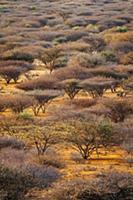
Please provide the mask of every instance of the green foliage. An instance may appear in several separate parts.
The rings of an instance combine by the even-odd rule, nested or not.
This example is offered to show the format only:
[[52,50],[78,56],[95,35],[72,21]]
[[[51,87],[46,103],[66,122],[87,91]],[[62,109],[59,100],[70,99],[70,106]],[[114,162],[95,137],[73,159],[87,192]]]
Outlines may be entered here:
[[128,31],[128,27],[126,26],[118,26],[116,29],[116,31],[121,33],[126,32]]
[[108,61],[115,62],[117,60],[116,56],[114,52],[109,50],[105,50],[107,51],[103,51],[102,54],[105,58],[108,63]]
[[10,51],[3,55],[3,59],[6,60],[18,60],[22,61],[33,62],[34,58],[32,54],[26,52],[16,51],[18,50],[13,50],[11,51]]
[[30,113],[24,112],[23,112],[19,114],[18,118],[24,120],[32,120],[33,118],[33,117]]
[[115,131],[113,126],[112,123],[106,120],[107,121],[103,120],[105,121],[101,121],[98,125],[98,131],[100,135],[102,143],[104,147],[110,147],[111,144],[112,146],[115,142],[115,137],[114,139],[115,135]]
[[56,38],[53,40],[53,43],[57,44],[66,42],[67,40],[68,39],[64,36]]

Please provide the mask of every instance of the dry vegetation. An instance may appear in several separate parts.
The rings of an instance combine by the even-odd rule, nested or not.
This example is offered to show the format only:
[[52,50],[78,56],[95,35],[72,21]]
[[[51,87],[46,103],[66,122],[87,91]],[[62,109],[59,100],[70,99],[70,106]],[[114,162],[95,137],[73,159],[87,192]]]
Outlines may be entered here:
[[132,17],[133,4],[132,0],[45,0],[25,0],[0,0],[0,36],[0,200],[133,200],[133,194],[133,76],[133,15]]

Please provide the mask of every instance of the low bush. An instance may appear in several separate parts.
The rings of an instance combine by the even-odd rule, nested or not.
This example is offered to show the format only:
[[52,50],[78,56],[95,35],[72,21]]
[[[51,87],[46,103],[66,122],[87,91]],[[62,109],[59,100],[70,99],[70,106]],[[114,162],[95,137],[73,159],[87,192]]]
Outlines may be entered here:
[[29,165],[25,166],[23,170],[24,170],[24,172],[28,173],[35,181],[35,186],[39,188],[45,188],[51,186],[51,184],[59,178],[60,178],[61,175],[56,168],[52,167],[53,166],[48,167],[33,165]]
[[116,29],[117,32],[123,32],[121,33],[126,32],[128,31],[128,27],[126,26],[118,26]]
[[55,77],[47,75],[43,75],[45,76],[42,76],[33,80],[30,80],[26,82],[20,84],[16,86],[17,88],[27,91],[33,90],[38,89],[36,90],[41,89],[39,90],[48,89],[56,89],[56,85],[57,79]]
[[82,38],[83,37],[88,36],[88,33],[80,31],[73,31],[66,36],[68,42],[69,41],[76,41]]
[[18,119],[25,120],[27,120],[32,121],[33,119],[32,115],[27,112],[22,112],[24,113],[20,113],[18,117]]
[[100,54],[99,53],[89,54],[85,53],[81,53],[79,54],[74,58],[73,58],[75,61],[75,63],[82,67],[91,68],[91,67],[95,67],[99,65],[101,65],[105,63],[104,57]]
[[23,149],[25,146],[24,142],[21,141],[16,139],[17,138],[9,137],[1,137],[0,140],[0,149],[7,148],[9,147],[15,149]]
[[12,66],[17,67],[22,69],[22,71],[26,71],[31,70],[33,69],[33,65],[31,63],[23,61],[15,60],[16,61],[12,60],[8,60],[6,61],[1,61],[0,64],[0,68]]
[[3,196],[3,200],[10,200],[24,200],[25,198],[25,196],[30,188],[32,188],[34,184],[34,181],[32,177],[27,173],[19,171],[8,169],[7,167],[1,166],[0,167],[0,190]]
[[98,102],[94,99],[76,99],[72,101],[72,103],[75,107],[76,105],[76,108],[88,108],[94,105],[96,105],[96,102]]
[[98,51],[103,51],[104,50],[106,46],[106,41],[105,43],[104,37],[100,36],[97,34],[90,34],[89,36],[85,37],[83,37],[83,41],[89,44],[90,46],[90,48],[91,52],[95,51],[100,52]]
[[117,32],[113,33],[105,33],[104,38],[107,44],[114,44],[118,42],[131,42],[132,44],[133,40],[133,36],[132,38],[133,32],[131,31],[127,31],[129,32],[121,33],[115,33]]
[[55,70],[51,75],[45,75],[38,78],[34,80],[28,81],[24,83],[22,83],[16,86],[17,88],[22,89],[28,91],[28,90],[39,89],[59,89],[57,82],[63,81],[67,79],[77,79],[81,80],[87,78],[89,78],[91,75],[90,71],[86,68],[74,66],[72,67],[64,67],[60,69]]
[[114,52],[110,50],[105,50],[107,51],[103,51],[102,54],[105,58],[106,62],[116,62],[117,61],[117,57]]
[[96,179],[92,181],[87,179],[83,180],[84,179],[76,179],[65,182],[62,181],[60,184],[56,184],[56,186],[52,188],[52,192],[48,191],[46,195],[47,200],[52,200],[50,199],[57,200],[105,200],[109,200],[113,199],[116,200],[121,200],[125,199],[132,200],[133,187],[132,186],[132,176],[131,174],[121,173],[111,171],[103,174],[98,174],[98,180],[96,177]]
[[46,166],[50,166],[61,169],[65,167],[65,164],[63,160],[58,156],[54,154],[54,156],[52,155],[48,155],[49,154],[45,153],[47,154],[40,158],[41,160],[40,161],[42,165]]
[[32,55],[32,54],[24,52],[22,52],[18,50],[10,50],[12,51],[8,51],[3,54],[2,59],[5,60],[17,60],[24,61],[33,62],[34,58]]
[[116,51],[118,53],[128,53],[133,51],[133,46],[132,42],[120,41],[122,42],[116,42],[116,43],[111,45],[115,52]]
[[6,96],[0,96],[0,112],[4,112],[8,107],[8,97]]
[[119,62],[125,65],[130,65],[131,64],[132,66],[133,62],[133,51],[131,52],[130,52],[126,54],[124,54],[124,55],[120,57]]
[[94,69],[90,69],[90,73],[94,75],[95,76],[100,76],[104,77],[111,78],[118,80],[118,84],[120,83],[119,80],[124,80],[128,79],[128,68],[126,72],[126,69],[122,71],[123,70],[119,69],[117,71],[117,68],[115,69],[116,68],[98,67]]

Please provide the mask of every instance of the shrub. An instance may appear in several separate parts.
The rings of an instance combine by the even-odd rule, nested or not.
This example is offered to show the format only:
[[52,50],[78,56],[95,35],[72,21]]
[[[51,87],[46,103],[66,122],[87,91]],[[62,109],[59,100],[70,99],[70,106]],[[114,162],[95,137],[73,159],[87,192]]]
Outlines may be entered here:
[[72,104],[78,108],[87,108],[92,106],[97,104],[95,103],[98,102],[94,99],[76,99],[72,101]]
[[79,85],[79,81],[75,79],[67,79],[61,82],[58,83],[60,84],[58,84],[61,89],[65,89],[64,90],[71,100],[74,99],[74,98],[78,93],[80,90]]
[[91,54],[83,53],[81,53],[77,55],[75,59],[74,57],[75,62],[80,66],[83,67],[89,67],[87,68],[92,67],[96,67],[96,66],[104,64],[104,58],[101,54],[97,53]]
[[36,149],[39,156],[41,155],[45,155],[44,154],[48,148],[58,143],[59,141],[59,135],[56,133],[54,133],[50,130],[46,128],[46,131],[43,127],[41,128],[36,127],[38,128],[34,131],[33,136],[33,138]]
[[46,108],[49,103],[55,98],[61,95],[62,93],[60,91],[54,90],[47,90],[43,91],[39,90],[34,90],[29,92],[28,91],[27,95],[32,97],[32,109],[35,115],[37,116],[39,114],[40,110],[44,113],[45,113]]
[[53,40],[53,44],[54,42],[55,44],[67,42],[67,38],[64,36],[56,38]]
[[83,31],[74,31],[70,32],[66,37],[68,42],[69,41],[76,41],[88,35],[89,34]]
[[129,32],[121,33],[105,33],[104,37],[106,42],[108,43],[106,44],[114,44],[118,42],[133,42],[133,37],[132,36],[133,32],[131,31],[127,31]]
[[105,102],[105,106],[109,109],[108,112],[107,116],[113,121],[116,123],[121,122],[123,122],[128,115],[132,113],[133,109],[133,107],[131,101],[124,99],[117,99],[119,100],[113,99],[109,99],[109,100]]
[[52,192],[47,192],[46,195],[47,200],[52,200],[50,199],[57,200],[78,200],[77,197],[78,193],[83,190],[87,187],[87,181],[86,181],[82,179],[76,179],[69,181],[67,181],[63,182],[65,181],[60,182],[60,184],[57,183],[55,187],[53,189],[52,187]]
[[22,71],[27,71],[33,69],[33,65],[30,63],[22,61],[17,60],[13,61],[15,60],[9,60],[5,61],[1,61],[0,64],[0,68],[12,66],[20,68],[22,68]]
[[70,67],[65,67],[61,69],[56,70],[53,74],[53,78],[54,76],[57,80],[58,81],[63,81],[67,79],[74,79],[81,80],[86,78],[90,78],[91,76],[91,74],[89,70],[88,69],[77,66],[74,66]]
[[81,155],[79,154],[81,153],[75,152],[77,153],[72,153],[71,155],[71,159],[77,163],[83,163],[84,161]]
[[120,42],[118,42],[114,44],[112,44],[112,47],[116,52],[121,53],[128,53],[132,51],[133,51],[133,46],[132,42],[122,41]]
[[87,23],[84,19],[80,18],[75,17],[77,18],[68,19],[66,22],[66,24],[70,26],[71,27],[79,26],[83,26],[87,25]]
[[110,147],[116,146],[120,144],[121,143],[120,138],[120,136],[113,126],[112,123],[106,120],[101,121],[98,125],[98,132],[100,136],[101,139],[101,143],[106,149],[110,149]]
[[46,155],[42,155],[44,156],[40,158],[40,161],[42,165],[46,166],[50,166],[61,169],[65,167],[64,161],[58,156],[54,153],[54,155],[48,155],[46,151]]
[[114,52],[109,50],[105,50],[107,51],[103,51],[102,54],[105,58],[106,62],[116,62],[117,60],[117,58]]
[[125,69],[125,72],[119,72],[119,69],[118,71],[113,69],[113,68],[102,67],[98,67],[94,69],[90,69],[90,73],[94,75],[95,76],[100,76],[110,78],[118,79],[118,84],[120,83],[119,80],[128,79],[128,75]]
[[8,105],[8,96],[0,96],[0,112],[3,112],[7,109]]
[[99,77],[95,77],[93,78],[87,79],[83,81],[80,83],[80,87],[84,89],[94,98],[101,96],[103,96],[104,92],[108,89],[110,89],[116,85],[117,81],[109,78]]
[[16,200],[21,199],[23,200],[29,189],[33,187],[34,182],[31,176],[27,173],[21,172],[14,170],[9,169],[3,166],[0,166],[0,190],[3,194],[4,198],[2,199],[7,200]]
[[126,20],[122,19],[116,19],[113,18],[109,19],[104,19],[106,20],[100,23],[102,25],[107,29],[118,26],[122,26],[126,24]]
[[11,60],[7,61],[1,61],[0,64],[0,76],[6,80],[7,84],[10,83],[11,80],[13,79],[15,83],[16,83],[19,78],[19,76],[29,70],[33,69],[33,66],[30,64],[26,62],[20,61],[14,61]]
[[45,76],[42,76],[33,80],[30,80],[26,82],[20,84],[16,86],[18,88],[26,91],[38,89],[42,90],[45,89],[55,89],[57,88],[56,84],[58,80],[54,77],[51,75],[52,76],[48,75],[43,75]]
[[57,180],[60,176],[60,174],[56,168],[52,167],[48,167],[33,165],[28,165],[23,168],[23,171],[27,173],[32,177],[35,182],[35,184],[34,185],[39,188],[45,188],[51,186],[52,183]]
[[89,24],[88,26],[87,24],[87,29],[89,32],[96,33],[100,32],[99,26],[97,25]]
[[90,47],[91,52],[96,51],[101,51],[105,48],[106,44],[104,38],[100,36],[97,34],[93,34],[91,35],[90,35],[86,37],[83,38],[83,40],[87,43],[89,43],[91,48]]
[[22,61],[33,62],[34,58],[30,53],[23,52],[18,50],[11,50],[13,51],[8,51],[2,56],[3,60],[18,60]]
[[19,78],[19,77],[23,72],[21,68],[11,66],[9,67],[5,67],[2,69],[0,69],[0,76],[5,80],[8,85],[12,79],[13,79],[15,83],[16,83]]
[[[122,87],[125,92],[130,93],[131,92],[132,94],[133,88],[133,79],[131,78],[127,79],[129,80],[124,81]],[[131,72],[129,68],[129,73],[133,74],[132,73],[132,69]]]
[[24,113],[20,113],[18,117],[18,119],[27,120],[31,121],[30,120],[32,121],[33,120],[32,115],[26,112],[22,112]]
[[[100,174],[99,175],[99,180],[97,184],[99,185],[99,189],[102,189],[107,192],[104,193],[107,195],[111,194],[112,197],[113,195],[114,194],[115,199],[126,199],[127,196],[130,199],[131,196],[130,196],[133,190],[132,185],[132,175],[129,173],[124,173],[116,171],[110,171],[108,172],[104,172]],[[103,184],[104,184],[104,188],[103,188]]]
[[88,69],[80,67],[75,67],[75,66],[73,67],[66,67],[59,69],[55,70],[51,75],[45,75],[38,78],[34,80],[28,81],[24,83],[22,83],[16,86],[17,88],[22,89],[28,91],[28,90],[39,89],[59,89],[59,87],[57,83],[64,80],[69,79],[82,79],[89,78],[91,75],[90,71]]
[[122,132],[123,140],[121,146],[126,152],[126,156],[124,156],[125,161],[129,164],[130,167],[132,167],[133,161],[133,156],[132,158],[133,152],[133,136],[132,127],[129,122],[126,126],[124,124],[124,127],[120,127],[120,132]]
[[25,145],[22,141],[17,140],[16,138],[10,137],[1,137],[0,140],[0,149],[10,147],[14,149],[22,149],[26,146]]
[[76,179],[62,182],[58,184],[58,182],[54,188],[52,188],[52,192],[50,191],[46,194],[46,198],[49,200],[53,199],[54,200],[103,200],[117,199],[118,200],[126,199],[130,200],[132,199],[132,195],[133,189],[131,185],[132,185],[132,176],[131,174],[121,173],[111,171],[103,174],[98,174],[98,180],[96,177],[96,179],[92,181],[87,179]]
[[126,32],[128,31],[128,27],[124,26],[118,26],[116,29],[117,32],[123,32],[121,33]]
[[52,72],[55,68],[57,60],[60,56],[60,49],[54,48],[49,49],[45,50],[42,54],[41,52],[40,58],[43,62],[44,63],[46,68],[50,71],[51,74]]
[[124,54],[121,58],[120,56],[120,61],[119,62],[125,65],[133,64],[133,52],[128,52],[130,53]]
[[76,121],[72,122],[72,127],[70,131],[70,135],[68,135],[68,141],[75,147],[82,157],[82,158],[86,160],[90,158],[90,157],[94,152],[98,152],[99,145],[97,131],[96,123],[92,122],[87,122],[79,121],[75,122]]
[[63,57],[59,57],[57,60],[56,65],[55,63],[55,68],[66,67],[67,66],[68,58],[67,56],[61,56]]
[[19,149],[20,148],[16,149],[18,148],[13,148],[9,146],[10,147],[3,148],[1,149],[0,154],[0,158],[2,165],[3,165],[11,169],[21,169],[22,167],[23,166],[24,166],[28,159],[27,158],[27,151],[26,153],[25,148]]
[[18,95],[20,94],[17,95],[9,96],[8,106],[13,112],[18,114],[24,111],[24,109],[29,108],[27,107],[31,106],[32,102],[31,98],[27,97],[29,96],[21,95],[22,94]]

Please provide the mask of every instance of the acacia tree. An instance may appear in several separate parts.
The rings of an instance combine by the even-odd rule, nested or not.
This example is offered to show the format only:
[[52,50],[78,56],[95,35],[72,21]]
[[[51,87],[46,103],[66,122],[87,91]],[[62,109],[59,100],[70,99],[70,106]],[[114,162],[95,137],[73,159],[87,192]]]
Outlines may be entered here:
[[73,146],[76,150],[78,150],[81,155],[83,159],[87,160],[94,152],[97,152],[98,155],[98,150],[100,146],[100,140],[98,135],[97,126],[95,122],[81,121],[74,121],[72,124],[72,128],[70,130],[70,134],[68,136],[68,140]]
[[79,67],[63,67],[65,68],[58,69],[54,71],[51,75],[44,75],[37,78],[33,80],[27,81],[16,86],[17,88],[22,89],[26,91],[30,90],[39,89],[43,90],[46,89],[58,89],[59,87],[58,83],[68,79],[84,80],[84,79],[92,77],[90,72],[87,68]]
[[58,88],[64,89],[64,90],[71,100],[74,99],[75,95],[76,96],[80,90],[79,84],[79,80],[75,79],[66,79],[66,80],[59,82],[58,86],[60,87]]
[[26,90],[24,91],[37,90],[54,89],[58,89],[57,84],[56,84],[58,80],[51,75],[52,76],[48,75],[44,75],[46,76],[42,76],[38,78],[28,81],[27,81],[23,83],[18,84],[16,87],[19,89]]
[[97,122],[93,120],[92,121],[82,120],[76,120],[71,123],[72,126],[70,128],[70,133],[68,136],[68,141],[71,142],[74,147],[78,150],[82,157],[83,158],[87,160],[95,151],[97,155],[99,158],[99,151],[102,147],[106,149],[110,149],[112,146],[120,144],[120,140],[118,135],[115,129],[112,124],[108,121],[104,121],[104,120]]
[[59,141],[59,136],[58,134],[51,131],[50,128],[47,127],[43,128],[45,127],[38,128],[40,127],[36,127],[33,135],[34,142],[37,152],[40,157],[40,155],[44,155],[44,154],[48,148],[58,143]]
[[132,113],[133,109],[132,101],[131,101],[128,99],[108,99],[108,100],[104,102],[105,107],[106,106],[108,110],[107,111],[107,115],[112,121],[116,123],[121,122],[123,122],[128,115]]
[[60,94],[61,96],[61,92],[60,91],[52,90],[47,90],[43,91],[39,90],[34,90],[32,91],[27,93],[28,95],[32,97],[32,109],[34,113],[35,117],[36,116],[39,114],[40,110],[44,113],[48,104],[55,98],[59,96]]
[[119,68],[117,72],[116,69],[112,68],[102,67],[101,66],[99,67],[90,69],[90,72],[95,76],[100,76],[109,78],[113,78],[117,80],[123,80],[128,78],[128,76],[127,72],[122,72],[121,68],[119,71]]
[[108,78],[100,77],[93,77],[95,78],[90,78],[85,80],[80,83],[80,87],[87,91],[93,98],[99,97],[103,96],[103,95],[107,89],[111,89],[116,83],[116,81],[112,79]]
[[8,85],[12,79],[13,79],[15,83],[18,81],[19,77],[22,73],[22,69],[17,67],[11,66],[10,67],[6,67],[2,69],[0,69],[0,76],[5,80]]
[[56,67],[57,60],[60,56],[60,49],[58,48],[54,48],[56,47],[45,50],[40,56],[41,61],[42,60],[45,65],[45,66],[50,72],[51,74]]
[[20,75],[29,70],[32,69],[32,65],[26,62],[16,61],[12,62],[14,61],[8,61],[4,62],[1,62],[0,65],[0,76],[5,80],[8,85],[12,79],[15,82],[15,84],[18,80],[20,76]]
[[20,94],[16,94],[18,95],[12,95],[8,97],[8,103],[7,107],[11,109],[13,112],[18,114],[24,111],[24,109],[25,109],[31,106],[32,103],[31,98],[28,97],[28,96]]

